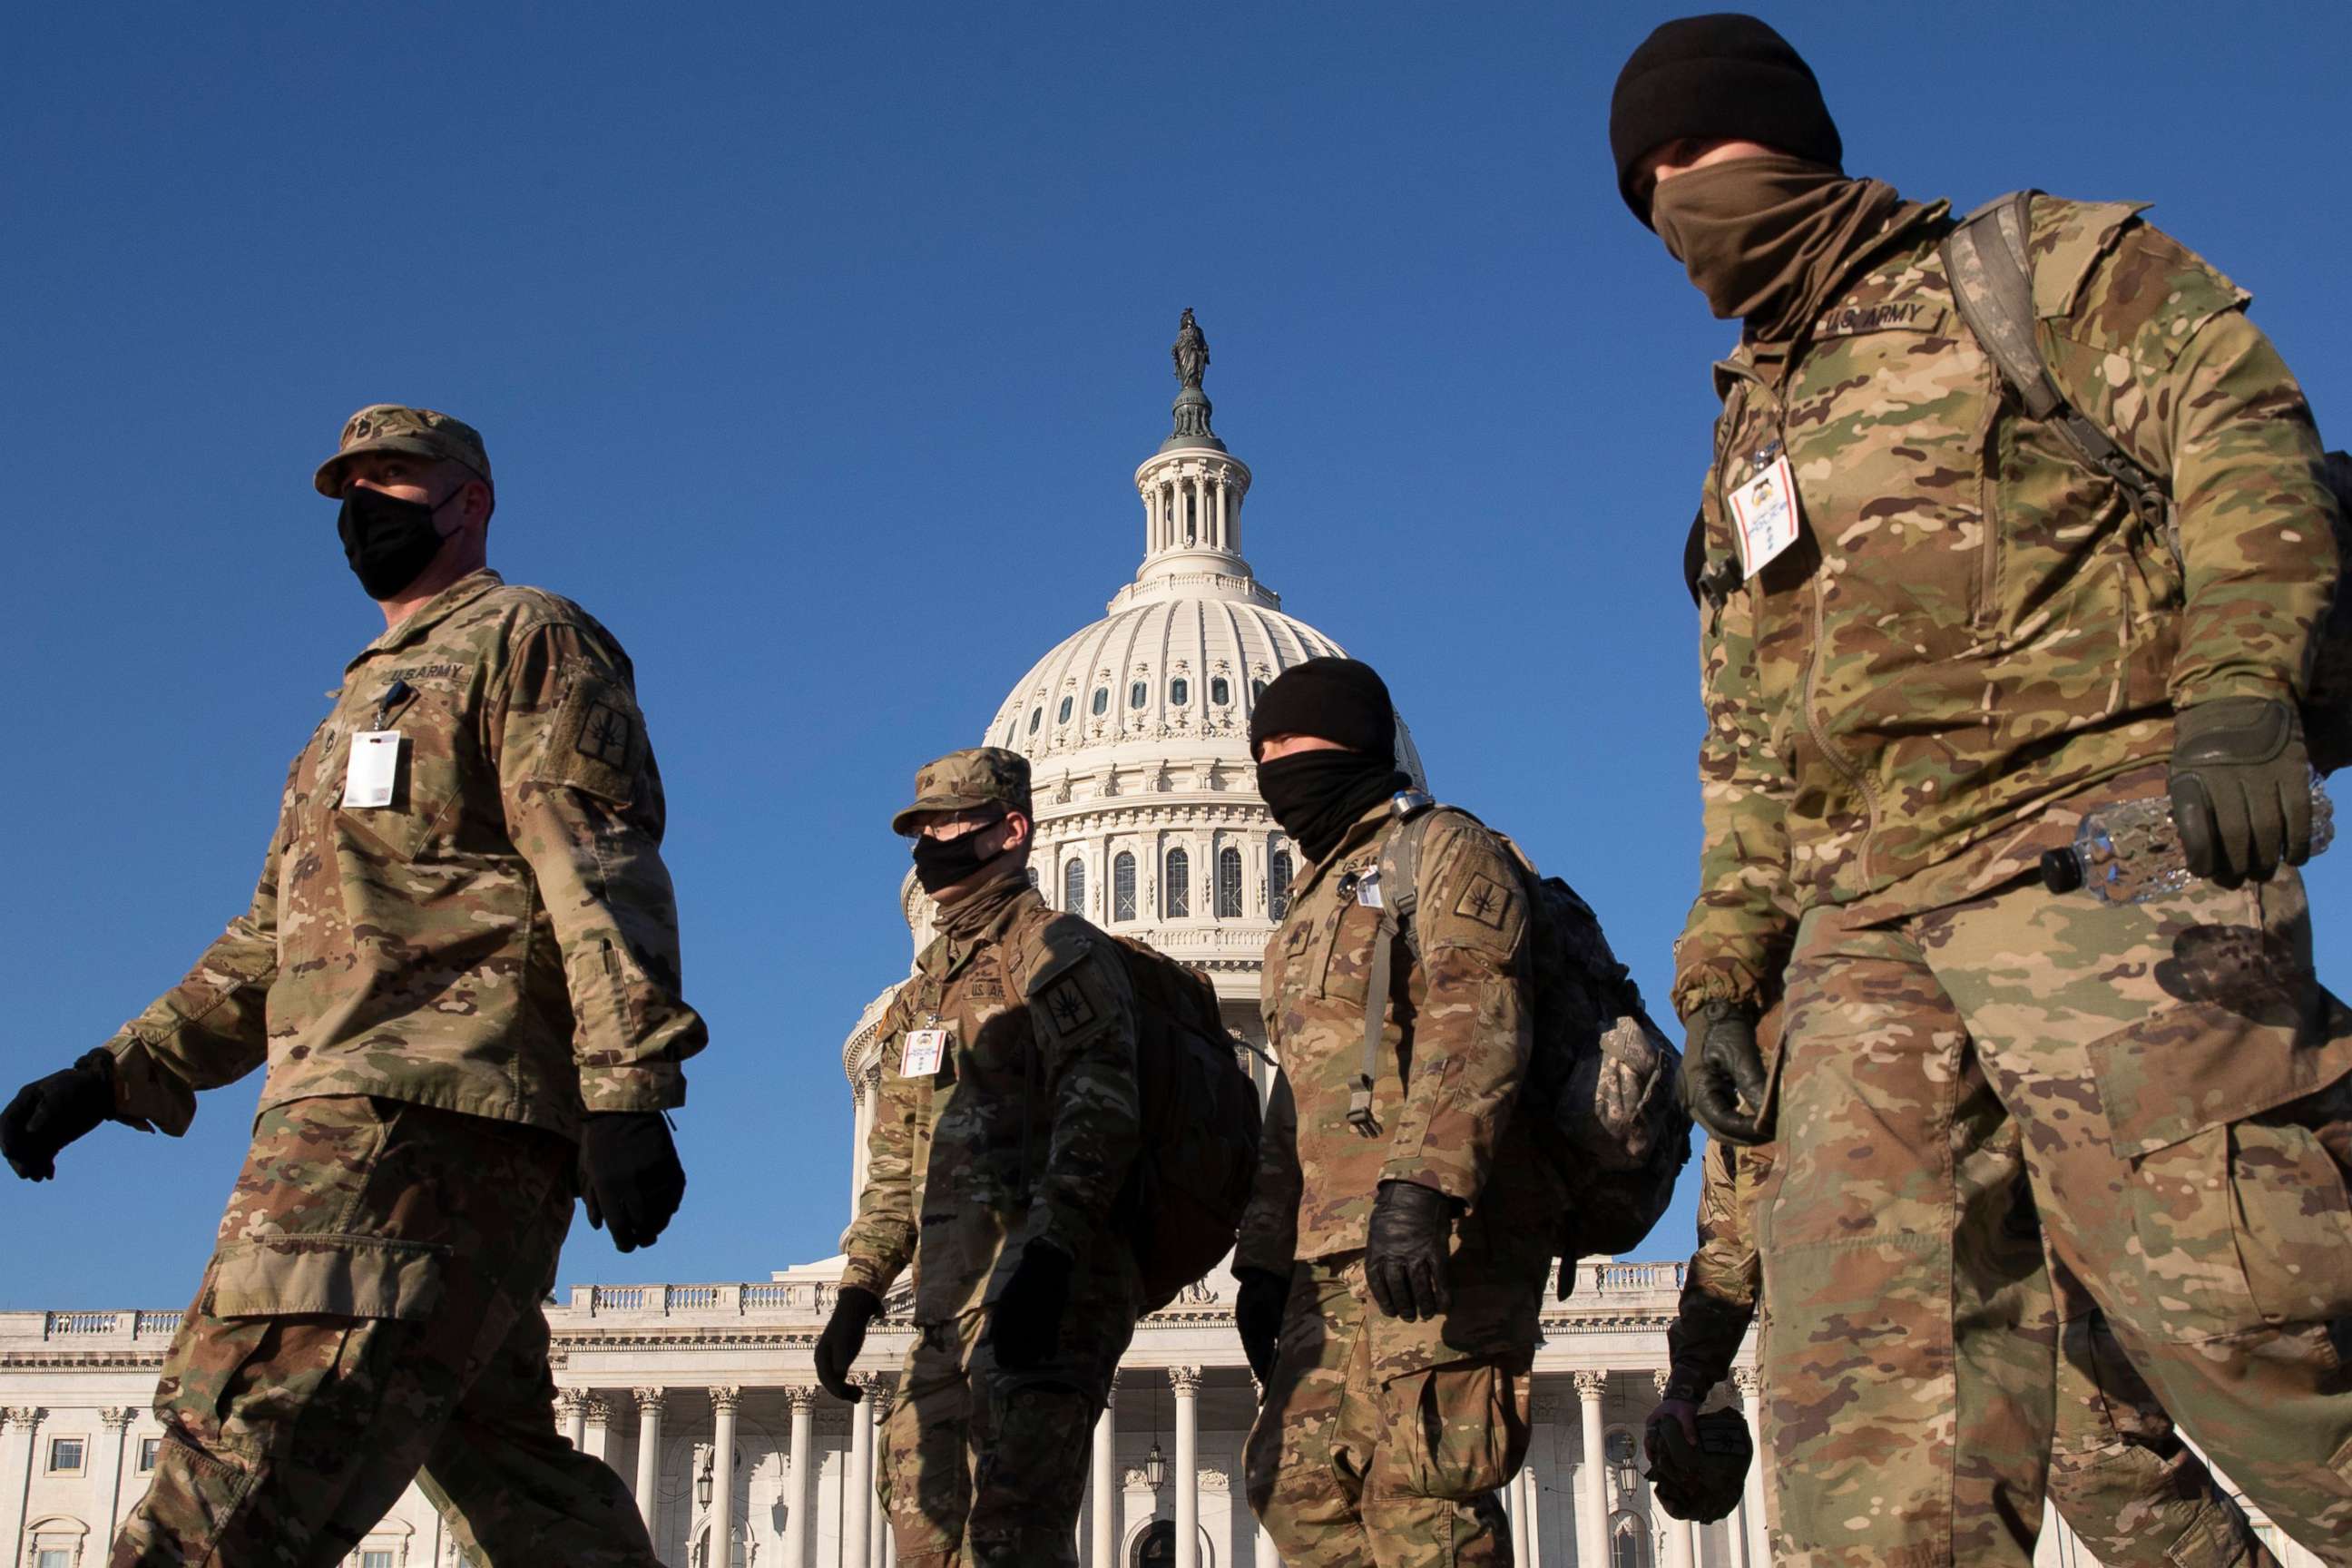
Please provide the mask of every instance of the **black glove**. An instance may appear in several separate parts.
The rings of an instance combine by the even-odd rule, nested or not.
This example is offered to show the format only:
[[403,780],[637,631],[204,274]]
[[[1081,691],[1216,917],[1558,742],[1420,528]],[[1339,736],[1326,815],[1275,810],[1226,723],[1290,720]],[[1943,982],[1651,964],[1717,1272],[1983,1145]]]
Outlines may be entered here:
[[995,1302],[989,1331],[998,1366],[1014,1372],[1030,1370],[1049,1361],[1058,1348],[1061,1322],[1068,1303],[1074,1263],[1069,1255],[1047,1242],[1033,1241],[1025,1247],[1013,1274]]
[[24,1086],[0,1116],[0,1152],[19,1177],[37,1182],[53,1178],[56,1154],[112,1117],[115,1104],[115,1068],[112,1055],[101,1047],[88,1052],[70,1067]]
[[1762,1111],[1768,1079],[1757,1040],[1756,1019],[1748,1008],[1720,999],[1706,1001],[1684,1020],[1688,1032],[1683,1068],[1683,1091],[1689,1111],[1714,1136],[1734,1144],[1753,1146],[1770,1141],[1771,1127]]
[[591,1227],[603,1228],[609,1218],[611,1237],[618,1251],[625,1253],[654,1244],[679,1206],[687,1181],[665,1115],[659,1111],[616,1111],[588,1114],[583,1121],[580,1149],[581,1189]]
[[1671,1517],[1707,1524],[1726,1518],[1741,1500],[1753,1455],[1753,1441],[1745,1419],[1736,1411],[1718,1411],[1698,1415],[1695,1422],[1699,1442],[1694,1446],[1677,1420],[1654,1418],[1647,1425],[1645,1438],[1653,1495]]
[[836,1397],[854,1404],[861,1399],[860,1390],[848,1382],[848,1372],[861,1349],[870,1322],[882,1312],[883,1304],[876,1294],[860,1287],[844,1287],[838,1291],[836,1304],[814,1350],[814,1372],[821,1385]]
[[1248,1363],[1262,1387],[1270,1384],[1276,1363],[1290,1286],[1289,1277],[1258,1268],[1235,1268],[1239,1289],[1234,1309],[1234,1321]]
[[1450,1303],[1447,1276],[1449,1244],[1455,1206],[1452,1199],[1433,1188],[1408,1181],[1390,1180],[1380,1183],[1368,1232],[1365,1267],[1368,1287],[1377,1305],[1386,1315],[1410,1321],[1439,1317]]
[[2181,710],[2176,716],[2176,738],[2168,783],[2174,820],[2189,872],[2225,889],[2270,880],[2281,865],[2301,865],[2310,858],[2312,835],[2309,761],[2295,707],[2274,699],[2219,698]]

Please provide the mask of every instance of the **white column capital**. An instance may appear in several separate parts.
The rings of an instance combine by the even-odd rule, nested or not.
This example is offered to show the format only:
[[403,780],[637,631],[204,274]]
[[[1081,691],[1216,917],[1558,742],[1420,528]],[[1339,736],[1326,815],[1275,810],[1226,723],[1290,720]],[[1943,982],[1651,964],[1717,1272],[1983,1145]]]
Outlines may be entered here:
[[805,1408],[813,1409],[820,1391],[816,1385],[789,1385],[782,1390],[790,1406],[796,1411]]
[[662,1387],[640,1387],[633,1391],[635,1401],[641,1413],[657,1417],[662,1414],[667,1390]]
[[719,1385],[711,1387],[707,1391],[715,1413],[732,1413],[738,1409],[742,1391],[738,1385]]
[[1606,1389],[1609,1374],[1606,1371],[1580,1370],[1572,1374],[1573,1382],[1580,1399],[1589,1404],[1599,1404]]
[[1188,1399],[1197,1394],[1202,1379],[1202,1369],[1196,1365],[1187,1366],[1171,1366],[1166,1370],[1172,1391],[1178,1397]]
[[102,1425],[109,1430],[119,1434],[126,1430],[138,1413],[133,1407],[101,1407],[99,1413]]
[[1752,1404],[1760,1393],[1762,1385],[1760,1373],[1753,1368],[1741,1367],[1734,1369],[1731,1375],[1732,1381],[1743,1402]]
[[588,1424],[599,1426],[609,1425],[612,1412],[611,1404],[601,1395],[592,1393],[583,1395],[583,1408]]
[[1653,1370],[1652,1378],[1654,1385],[1661,1398],[1664,1396],[1667,1388],[1672,1379],[1672,1374],[1669,1369],[1661,1368]]

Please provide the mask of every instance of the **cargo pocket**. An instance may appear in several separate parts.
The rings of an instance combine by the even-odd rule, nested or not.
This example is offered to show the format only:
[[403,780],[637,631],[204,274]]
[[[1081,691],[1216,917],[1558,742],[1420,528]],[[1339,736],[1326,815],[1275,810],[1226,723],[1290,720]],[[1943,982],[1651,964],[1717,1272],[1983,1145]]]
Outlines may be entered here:
[[1389,1492],[1465,1502],[1498,1489],[1517,1469],[1525,1454],[1529,1434],[1514,1392],[1512,1376],[1489,1361],[1448,1363],[1397,1375],[1381,1385]]
[[440,1302],[449,1247],[363,1236],[305,1234],[227,1243],[216,1252],[212,1291],[205,1310],[215,1318],[320,1316],[415,1321],[428,1318]]
[[2313,1127],[2352,1113],[2340,1049],[2301,1047],[2291,1030],[2256,1027],[2221,1007],[2203,1005],[2173,1010],[2092,1045],[2091,1055],[2113,1151],[2129,1164],[2126,1197],[2143,1278],[2139,1331],[2165,1341],[2192,1342],[2352,1314],[2352,1202],[2344,1170]]

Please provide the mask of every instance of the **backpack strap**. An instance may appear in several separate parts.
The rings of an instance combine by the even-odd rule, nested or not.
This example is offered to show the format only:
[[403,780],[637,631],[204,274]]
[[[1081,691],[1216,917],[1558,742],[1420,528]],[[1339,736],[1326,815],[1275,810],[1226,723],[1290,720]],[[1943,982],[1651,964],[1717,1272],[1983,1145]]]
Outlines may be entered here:
[[2147,526],[2160,528],[2178,564],[2182,554],[2166,484],[2119,446],[2108,432],[2073,405],[2053,376],[2037,335],[2030,253],[2032,189],[2008,193],[1977,209],[1961,221],[1941,245],[1941,255],[1961,318],[2034,420],[2053,423],[2086,464],[2114,480],[2123,490],[2135,514]]
[[1380,914],[1364,1005],[1364,1056],[1359,1079],[1350,1090],[1348,1121],[1360,1135],[1372,1138],[1381,1131],[1371,1104],[1388,998],[1392,982],[1394,951],[1401,939],[1416,959],[1419,949],[1410,923],[1417,903],[1421,849],[1430,824],[1439,809],[1425,793],[1406,789],[1391,798],[1395,818],[1381,842],[1376,871]]

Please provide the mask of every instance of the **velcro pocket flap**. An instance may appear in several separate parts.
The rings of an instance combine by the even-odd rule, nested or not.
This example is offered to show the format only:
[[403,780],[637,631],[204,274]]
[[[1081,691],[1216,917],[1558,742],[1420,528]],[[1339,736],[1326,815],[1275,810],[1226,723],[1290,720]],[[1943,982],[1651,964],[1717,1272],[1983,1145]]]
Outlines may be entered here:
[[427,1318],[441,1301],[447,1247],[372,1237],[332,1235],[294,1235],[226,1243],[216,1253],[209,1312],[215,1317],[265,1317],[306,1315],[416,1321]]
[[2341,1003],[2314,986],[2320,1005],[2298,1029],[2280,1016],[2254,1016],[2221,1003],[2200,1002],[2170,1008],[2091,1044],[2089,1051],[2112,1149],[2122,1157],[2138,1157],[2185,1141],[2207,1128],[2235,1122],[2300,1099],[2352,1072],[2352,1026]]

